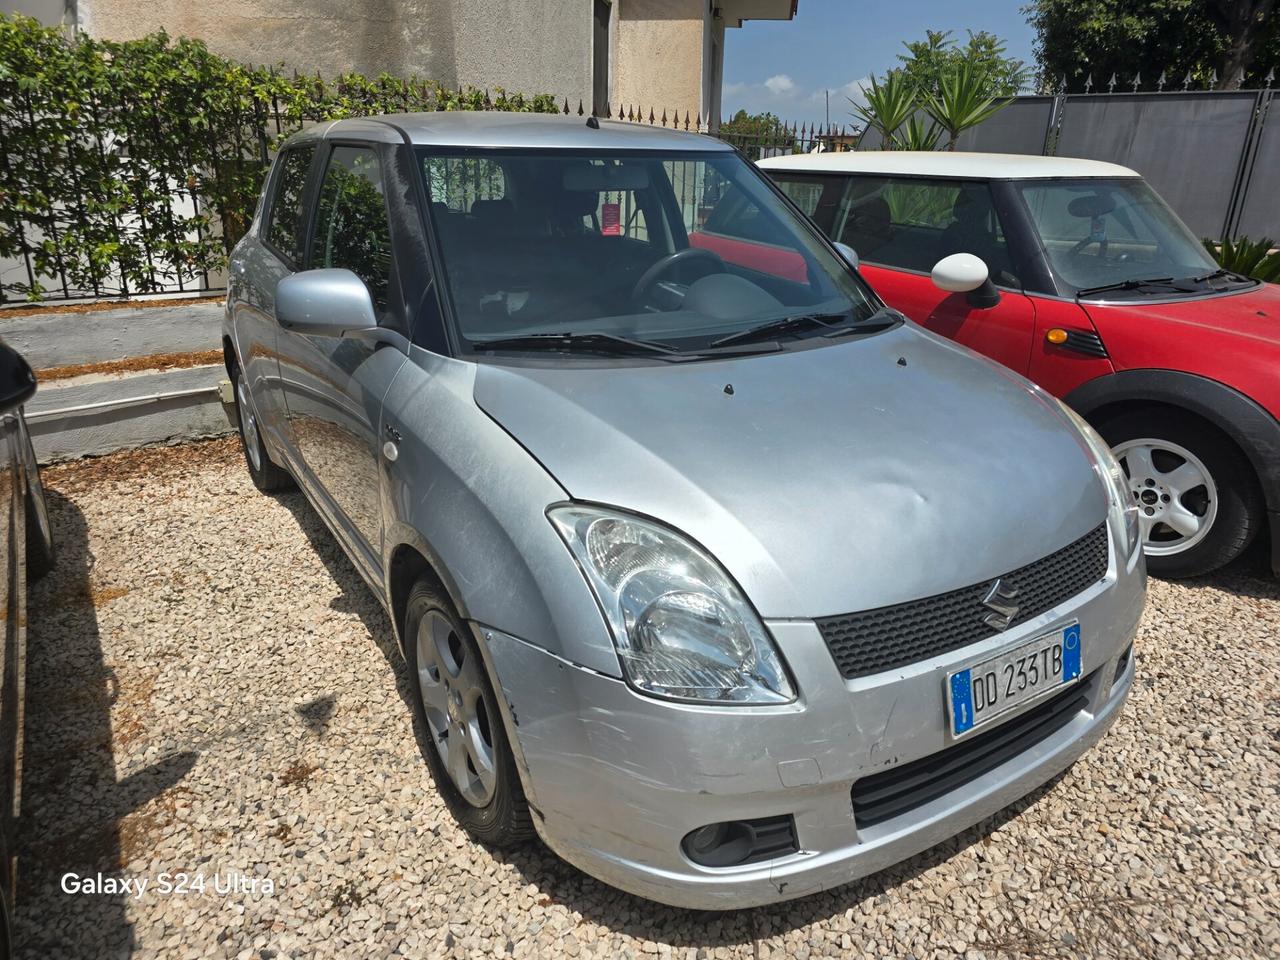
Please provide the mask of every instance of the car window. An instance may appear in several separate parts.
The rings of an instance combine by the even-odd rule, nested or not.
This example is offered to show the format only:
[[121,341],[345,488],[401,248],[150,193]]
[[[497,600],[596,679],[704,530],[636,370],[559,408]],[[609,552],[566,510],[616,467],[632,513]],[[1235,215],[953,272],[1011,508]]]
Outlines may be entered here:
[[270,244],[295,267],[301,264],[304,252],[303,235],[305,218],[304,203],[307,177],[314,151],[314,146],[303,146],[286,150],[279,160],[279,172],[274,182],[268,215],[268,224],[265,235]]
[[422,148],[419,157],[452,317],[464,342],[481,345],[518,335],[597,333],[668,344],[683,349],[705,349],[711,341],[792,311],[863,318],[876,308],[849,270],[739,155],[731,151],[679,151],[665,156],[655,151]]
[[1150,187],[1138,179],[1099,179],[1028,181],[1019,188],[1057,279],[1075,289],[1158,276],[1183,278],[1212,271],[1215,267],[1200,243]]
[[785,194],[808,216],[813,217],[817,211],[823,196],[823,183],[816,181],[792,180],[778,184]]
[[863,261],[904,269],[927,272],[941,259],[955,253],[970,253],[984,260],[996,284],[1016,285],[1005,238],[988,186],[980,182],[901,178],[852,177],[836,216],[833,235],[856,250]]
[[1018,280],[1012,268],[1004,231],[995,209],[988,184],[972,181],[866,176],[825,177],[782,170],[770,170],[771,177],[835,240],[851,246],[865,263],[929,273],[938,260],[953,253],[968,252],[983,259],[997,285],[1018,286]]
[[380,318],[387,312],[392,257],[390,231],[382,177],[377,154],[372,148],[360,146],[337,146],[331,152],[321,185],[312,237],[311,264],[313,268],[333,267],[349,269],[365,282]]

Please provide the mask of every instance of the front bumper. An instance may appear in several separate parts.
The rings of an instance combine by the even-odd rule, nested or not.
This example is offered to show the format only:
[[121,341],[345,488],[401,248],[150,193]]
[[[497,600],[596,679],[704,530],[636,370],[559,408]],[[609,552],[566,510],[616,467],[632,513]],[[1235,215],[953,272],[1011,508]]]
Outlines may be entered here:
[[[1133,682],[1134,657],[1117,676],[1117,661],[1133,640],[1145,597],[1145,576],[1139,555],[1118,566],[1114,552],[1107,578],[1071,601],[996,637],[916,664],[858,680],[842,680],[816,627],[809,621],[768,622],[797,679],[802,698],[786,706],[724,708],[676,704],[640,696],[620,680],[583,668],[509,635],[481,627],[479,631],[501,684],[523,778],[541,837],[559,856],[606,883],[663,903],[697,909],[735,909],[790,899],[850,882],[920,852],[985,818],[1049,780],[1096,742],[1114,721]],[[855,823],[850,792],[856,779],[937,752],[951,743],[943,697],[947,672],[1078,619],[1084,636],[1083,687],[1088,705],[1062,728],[978,779],[892,818],[861,829]],[[794,815],[799,852],[768,861],[723,869],[699,866],[684,856],[679,842],[691,830],[715,822],[778,816]]]

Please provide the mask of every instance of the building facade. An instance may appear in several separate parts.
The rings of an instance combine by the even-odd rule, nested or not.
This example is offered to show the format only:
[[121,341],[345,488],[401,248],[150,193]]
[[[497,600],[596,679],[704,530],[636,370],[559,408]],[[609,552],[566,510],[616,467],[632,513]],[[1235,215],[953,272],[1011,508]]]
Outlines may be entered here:
[[171,35],[201,38],[218,54],[246,63],[273,64],[326,76],[352,71],[367,74],[417,75],[451,85],[472,85],[528,94],[545,93],[604,112],[605,104],[636,106],[719,118],[725,31],[753,19],[790,20],[799,0],[271,0],[46,0],[6,0],[6,8],[103,39],[133,39],[164,28]]

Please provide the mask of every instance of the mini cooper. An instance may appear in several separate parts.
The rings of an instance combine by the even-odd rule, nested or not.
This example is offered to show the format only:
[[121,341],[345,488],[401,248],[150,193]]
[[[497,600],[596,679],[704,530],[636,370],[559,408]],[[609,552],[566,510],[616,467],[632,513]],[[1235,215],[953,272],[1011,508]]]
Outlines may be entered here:
[[1174,578],[1207,573],[1238,557],[1259,534],[1269,538],[1272,568],[1280,569],[1280,288],[1222,270],[1163,200],[1134,171],[1112,164],[1072,158],[957,153],[847,152],[767,159],[760,164],[827,234],[855,250],[862,274],[885,300],[921,325],[976,350],[1030,378],[1084,416],[1112,446],[1141,517],[1150,572]]

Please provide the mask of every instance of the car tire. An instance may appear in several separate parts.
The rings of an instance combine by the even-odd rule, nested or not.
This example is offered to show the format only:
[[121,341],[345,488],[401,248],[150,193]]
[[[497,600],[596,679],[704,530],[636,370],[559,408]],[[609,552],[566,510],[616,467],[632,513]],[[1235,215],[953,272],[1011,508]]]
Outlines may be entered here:
[[477,643],[439,586],[426,579],[419,579],[409,593],[404,616],[405,650],[413,688],[414,713],[423,737],[422,751],[438,791],[457,822],[475,839],[491,847],[506,849],[525,844],[533,835],[531,817],[500,710]]
[[25,508],[25,538],[27,571],[28,579],[32,581],[38,580],[49,573],[56,564],[56,553],[46,497],[32,443],[24,425],[21,429],[27,492]]
[[237,364],[231,368],[231,377],[237,425],[247,468],[255,485],[260,491],[269,493],[292,489],[295,485],[293,478],[287,471],[273,462],[270,457],[257,424],[256,413],[245,381]]
[[[1224,434],[1190,414],[1149,409],[1128,411],[1101,421],[1097,428],[1121,461],[1144,515],[1143,532],[1148,572],[1172,580],[1211,573],[1241,555],[1265,523],[1264,502],[1252,466],[1240,450]],[[1184,521],[1194,522],[1193,515],[1202,525],[1192,533]],[[1176,503],[1184,507],[1181,518],[1170,512]],[[1175,520],[1181,531],[1161,521],[1162,516]],[[1190,487],[1201,477],[1205,483]],[[1144,519],[1154,513],[1155,521]]]

